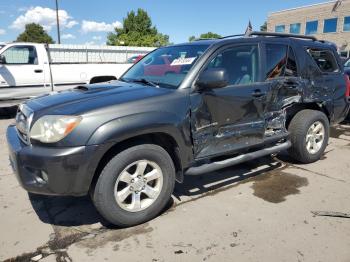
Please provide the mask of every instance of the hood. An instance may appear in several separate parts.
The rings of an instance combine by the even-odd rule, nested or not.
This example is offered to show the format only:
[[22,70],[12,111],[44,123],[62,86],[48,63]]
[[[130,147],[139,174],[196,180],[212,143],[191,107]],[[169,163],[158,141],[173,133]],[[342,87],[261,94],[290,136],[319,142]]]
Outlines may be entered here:
[[61,114],[79,114],[101,108],[124,103],[162,95],[168,94],[174,90],[172,90],[143,85],[142,84],[128,83],[118,81],[114,81],[109,83],[88,85],[79,86],[71,90],[48,94],[31,100],[27,101],[28,106],[35,111],[50,111],[50,113]]

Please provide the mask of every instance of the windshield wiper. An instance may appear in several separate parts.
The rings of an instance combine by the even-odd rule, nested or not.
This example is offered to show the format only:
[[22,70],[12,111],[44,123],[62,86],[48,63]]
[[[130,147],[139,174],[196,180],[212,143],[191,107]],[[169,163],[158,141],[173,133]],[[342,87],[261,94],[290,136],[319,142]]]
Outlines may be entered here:
[[151,86],[159,88],[159,85],[158,84],[148,80],[144,78],[139,78],[141,79],[133,79],[129,80],[130,82],[141,83]]

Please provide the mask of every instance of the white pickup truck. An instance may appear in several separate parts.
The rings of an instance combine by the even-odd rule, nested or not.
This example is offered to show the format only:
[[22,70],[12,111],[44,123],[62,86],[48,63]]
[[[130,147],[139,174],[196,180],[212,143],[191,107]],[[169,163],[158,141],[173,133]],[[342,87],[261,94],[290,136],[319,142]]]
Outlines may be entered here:
[[49,45],[30,43],[14,43],[3,46],[0,50],[0,108],[18,103],[18,100],[22,100],[54,91],[58,91],[76,86],[82,84],[103,82],[116,79],[126,71],[132,64],[126,63],[127,59],[136,55],[144,55],[154,49],[153,48],[97,46],[55,45]]

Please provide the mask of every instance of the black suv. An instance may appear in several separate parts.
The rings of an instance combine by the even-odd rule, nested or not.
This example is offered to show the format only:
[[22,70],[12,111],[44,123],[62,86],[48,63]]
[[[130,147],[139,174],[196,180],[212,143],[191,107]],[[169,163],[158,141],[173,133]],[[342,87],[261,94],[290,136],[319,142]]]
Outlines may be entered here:
[[11,162],[20,183],[27,191],[40,194],[81,196],[90,193],[97,209],[111,223],[121,226],[135,225],[155,217],[166,205],[172,194],[175,181],[182,182],[184,174],[194,175],[201,174],[288,149],[291,156],[301,163],[310,163],[320,159],[328,143],[330,125],[343,121],[348,110],[349,79],[345,77],[340,59],[333,45],[319,41],[312,37],[256,32],[246,36],[233,36],[220,39],[203,40],[160,48],[149,54],[127,71],[119,80],[108,83],[80,86],[72,90],[44,96],[28,101],[20,106],[16,118],[16,125],[8,126],[7,135]]

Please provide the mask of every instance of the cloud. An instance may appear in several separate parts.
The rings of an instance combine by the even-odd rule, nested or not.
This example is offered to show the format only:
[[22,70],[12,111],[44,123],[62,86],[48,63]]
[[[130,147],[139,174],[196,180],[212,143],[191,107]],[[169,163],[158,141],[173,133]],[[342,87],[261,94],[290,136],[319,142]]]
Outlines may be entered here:
[[[45,30],[50,31],[52,27],[56,26],[56,11],[53,9],[36,6],[37,7],[32,7],[28,9],[25,13],[16,18],[16,19],[10,26],[10,28],[21,30],[23,30],[26,24],[31,23],[35,23],[39,24],[43,26]],[[60,26],[64,28],[71,28],[79,23],[73,19],[65,10],[58,10],[60,22]]]
[[70,21],[66,24],[67,29],[68,28],[72,28],[74,26],[79,24],[77,21],[73,20],[72,20]]
[[6,34],[6,30],[0,28],[0,35],[2,35]]
[[114,28],[122,28],[122,24],[118,21],[115,22],[110,24],[104,22],[100,22],[83,20],[81,29],[83,33],[94,32],[110,32],[114,30]]
[[60,37],[63,39],[75,39],[76,37],[74,35],[70,34],[64,34]]
[[0,14],[5,14],[6,12],[4,10],[0,10]]
[[102,37],[100,36],[93,36],[92,38],[93,40],[97,40],[98,41],[102,39]]
[[26,7],[20,7],[16,10],[19,12],[24,12],[28,10],[30,8]]

